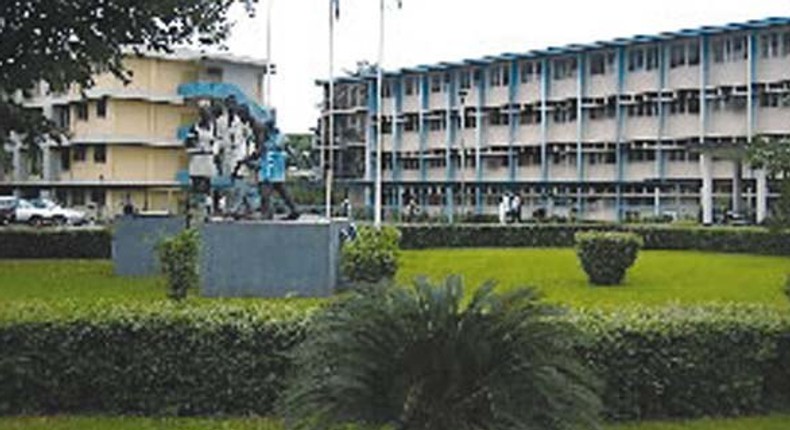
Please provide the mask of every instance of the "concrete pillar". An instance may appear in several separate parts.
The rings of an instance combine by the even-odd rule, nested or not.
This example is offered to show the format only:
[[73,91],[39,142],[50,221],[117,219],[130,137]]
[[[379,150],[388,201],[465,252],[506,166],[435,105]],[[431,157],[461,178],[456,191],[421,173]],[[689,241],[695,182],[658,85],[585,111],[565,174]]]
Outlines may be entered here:
[[659,186],[654,187],[654,216],[658,217],[661,216],[661,190]]
[[22,143],[20,138],[16,133],[12,132],[10,135],[10,138],[12,150],[12,177],[14,181],[21,181],[23,178],[23,170],[21,148],[22,150]]
[[712,171],[713,164],[712,155],[704,152],[700,154],[700,175],[702,179],[701,197],[702,221],[704,225],[709,225],[713,224],[713,178]]
[[731,208],[734,213],[741,213],[742,209],[742,164],[741,160],[737,159],[733,161],[733,181],[732,186],[733,190],[732,195],[732,208]]
[[52,168],[52,164],[51,149],[53,144],[51,140],[47,139],[44,143],[41,144],[42,158],[42,179],[45,181],[50,181],[54,180],[53,175]]
[[755,170],[756,188],[756,223],[762,223],[767,217],[767,199],[768,195],[767,174],[764,169]]

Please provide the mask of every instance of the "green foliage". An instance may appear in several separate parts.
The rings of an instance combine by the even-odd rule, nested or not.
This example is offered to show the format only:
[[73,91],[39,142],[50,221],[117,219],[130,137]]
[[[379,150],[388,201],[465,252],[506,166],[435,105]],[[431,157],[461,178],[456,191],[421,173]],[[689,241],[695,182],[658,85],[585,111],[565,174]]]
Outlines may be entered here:
[[174,236],[162,240],[157,247],[161,271],[166,278],[169,292],[168,296],[175,300],[182,300],[186,297],[189,290],[196,291],[199,287],[200,276],[199,272],[200,240],[198,231],[194,229],[187,229]]
[[78,230],[60,229],[20,229],[12,228],[0,230],[0,259],[103,259],[110,258],[112,236],[109,230],[101,229],[82,229]]
[[341,267],[343,275],[347,281],[353,283],[374,284],[394,277],[397,271],[400,252],[399,248],[400,234],[397,229],[390,227],[383,227],[379,229],[367,226],[363,226],[358,229],[356,238],[343,244],[341,260]]
[[747,157],[754,168],[765,168],[771,178],[781,178],[782,184],[780,197],[773,209],[766,223],[774,232],[790,228],[790,140],[771,136],[760,136],[747,147]]
[[639,250],[643,245],[641,237],[632,233],[610,232],[580,232],[575,235],[577,254],[590,283],[594,285],[617,285],[622,283],[626,272],[636,261]]
[[449,277],[443,285],[434,286],[425,281],[417,281],[413,288],[372,289],[353,292],[327,308],[317,316],[305,342],[297,350],[293,381],[283,399],[284,416],[291,429],[322,429],[345,423],[392,426],[401,430],[530,429],[595,428],[599,407],[595,383],[572,349],[575,332],[571,326],[561,321],[559,309],[541,303],[531,289],[521,289],[505,295],[494,294],[492,284],[478,288],[466,305],[460,277]]
[[790,392],[786,391],[790,380],[790,368],[786,365],[790,350],[790,321],[787,314],[774,309],[756,306],[726,305],[705,307],[656,309],[638,308],[607,314],[593,311],[576,315],[575,325],[585,332],[588,340],[581,344],[579,349],[607,385],[603,399],[606,417],[615,420],[637,420],[713,416],[738,416],[783,409],[790,406]]
[[743,253],[766,255],[790,255],[790,233],[775,234],[763,228],[751,227],[683,227],[605,224],[603,225],[531,225],[509,226],[475,225],[405,225],[399,226],[402,236],[401,245],[403,249],[458,248],[573,247],[575,233],[585,231],[622,231],[635,233],[643,238],[646,249],[685,250]]
[[[219,45],[227,38],[231,27],[228,12],[235,0],[137,0],[132,7],[123,0],[86,0],[75,2],[65,2],[57,0],[42,0],[33,2],[8,1],[0,3],[0,14],[3,18],[3,39],[7,42],[0,46],[0,59],[13,59],[13,61],[0,61],[0,132],[0,141],[4,140],[12,130],[25,135],[27,142],[32,145],[37,137],[44,133],[56,133],[56,127],[37,110],[25,109],[10,98],[18,91],[28,92],[42,82],[48,83],[51,90],[57,92],[65,90],[75,83],[85,90],[93,86],[96,73],[108,72],[127,83],[132,77],[123,63],[124,49],[147,50],[164,53],[176,46],[197,43],[203,45]],[[26,46],[24,50],[18,50],[18,46]]]
[[[293,349],[304,340],[307,328],[327,335],[321,342],[342,347],[340,340],[349,339],[340,355],[322,355],[305,370],[316,376],[322,365],[334,365],[339,359],[367,351],[350,347],[362,344],[376,347],[365,355],[372,360],[358,363],[358,372],[377,370],[381,363],[402,359],[410,344],[415,372],[442,369],[430,381],[471,381],[476,375],[465,370],[461,378],[454,377],[478,358],[481,365],[496,358],[488,353],[514,347],[493,336],[483,336],[496,328],[480,324],[489,318],[488,313],[474,317],[472,304],[455,308],[432,305],[448,299],[448,291],[439,289],[431,296],[419,295],[413,290],[389,289],[354,293],[320,317],[297,302],[245,302],[245,306],[216,303],[184,306],[167,301],[118,305],[117,301],[96,302],[90,306],[64,301],[45,303],[4,303],[0,317],[0,416],[73,413],[131,415],[269,415],[286,385],[285,374],[292,372],[293,360],[306,361],[309,342],[299,355]],[[621,420],[745,415],[790,409],[790,314],[764,306],[721,305],[685,308],[621,308],[618,312],[580,311],[547,317],[564,323],[557,325],[530,317],[523,324],[537,329],[528,336],[536,336],[548,326],[564,330],[568,323],[582,334],[574,339],[577,352],[604,384],[602,399],[605,418]],[[342,321],[341,315],[369,311],[370,321],[356,321],[355,332],[329,331],[326,325],[312,325],[310,319]],[[386,299],[384,311],[376,312],[358,302],[360,294],[374,294]],[[406,301],[417,314],[385,324]],[[466,343],[447,329],[455,324],[460,333],[469,334],[477,343]],[[406,379],[386,373],[378,383]],[[374,400],[396,398],[386,396],[365,398],[365,408]],[[497,372],[511,372],[500,359]],[[508,313],[503,309],[493,309],[493,316]],[[527,409],[532,402],[512,404]],[[536,311],[551,309],[535,303]],[[320,383],[339,382],[334,376]],[[427,326],[426,319],[441,321]],[[539,342],[555,342],[554,336]],[[458,303],[457,292],[450,302]],[[449,355],[449,362],[437,359]]]
[[0,323],[0,415],[48,415],[70,413],[124,415],[260,415],[267,416],[284,385],[283,377],[291,362],[288,353],[303,337],[307,312],[284,303],[273,305],[260,301],[242,306],[213,303],[209,306],[185,306],[168,301],[131,305],[120,305],[113,300],[88,307],[67,302],[5,306]]

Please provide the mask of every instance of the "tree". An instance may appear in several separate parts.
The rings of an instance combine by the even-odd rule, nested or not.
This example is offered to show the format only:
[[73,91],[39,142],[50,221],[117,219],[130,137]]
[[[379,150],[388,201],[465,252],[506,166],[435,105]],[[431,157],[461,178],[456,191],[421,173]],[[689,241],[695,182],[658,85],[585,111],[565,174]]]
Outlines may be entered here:
[[352,291],[317,316],[306,339],[297,350],[294,377],[281,402],[287,427],[298,429],[325,429],[348,423],[392,428],[398,430],[448,430],[587,429],[596,428],[599,408],[598,387],[573,350],[575,332],[569,325],[557,321],[558,309],[540,302],[532,289],[522,289],[506,294],[495,294],[492,284],[483,285],[467,301],[459,277],[449,277],[443,285],[434,286],[425,281],[417,281],[413,288],[374,288]]
[[23,109],[16,95],[27,92],[41,82],[46,82],[53,91],[62,91],[75,84],[84,89],[93,86],[93,75],[107,71],[126,82],[132,78],[122,62],[126,50],[168,52],[175,46],[197,43],[204,45],[220,45],[226,38],[232,25],[228,19],[229,7],[238,0],[10,0],[0,2],[0,76],[0,116],[5,120],[0,123],[0,141],[4,141],[12,130],[32,139],[40,134],[54,131],[52,124],[45,120],[39,111]]
[[780,197],[774,206],[768,222],[769,227],[776,229],[790,228],[790,141],[786,138],[779,138],[768,136],[760,136],[748,146],[747,157],[751,165],[756,168],[765,169],[770,179],[781,179],[781,190]]

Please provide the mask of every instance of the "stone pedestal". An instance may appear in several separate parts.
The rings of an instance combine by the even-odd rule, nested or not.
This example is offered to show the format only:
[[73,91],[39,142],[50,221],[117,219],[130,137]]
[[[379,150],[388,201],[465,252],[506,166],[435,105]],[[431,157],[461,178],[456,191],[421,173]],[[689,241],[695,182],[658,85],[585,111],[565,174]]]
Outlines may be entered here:
[[211,297],[319,297],[331,295],[337,286],[339,263],[340,233],[344,223],[315,220],[300,222],[242,222],[205,224],[201,230],[202,245],[201,266],[201,294]]
[[[338,286],[341,230],[349,224],[345,221],[331,221],[315,219],[302,221],[230,222],[212,222],[200,226],[201,250],[200,264],[201,276],[201,294],[210,297],[321,297],[331,295]],[[167,217],[161,218],[134,218],[130,217],[117,220],[113,242],[113,259],[117,276],[151,276],[159,274],[155,246],[162,238],[176,234],[184,228],[184,218]]]

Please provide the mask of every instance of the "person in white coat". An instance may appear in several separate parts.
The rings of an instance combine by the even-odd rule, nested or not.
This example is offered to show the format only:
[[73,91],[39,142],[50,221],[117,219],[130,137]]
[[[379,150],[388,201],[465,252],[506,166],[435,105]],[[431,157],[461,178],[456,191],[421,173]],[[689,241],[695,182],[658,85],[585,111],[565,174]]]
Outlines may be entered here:
[[499,223],[503,225],[507,223],[507,219],[510,208],[510,200],[508,195],[504,194],[501,198],[498,208]]

